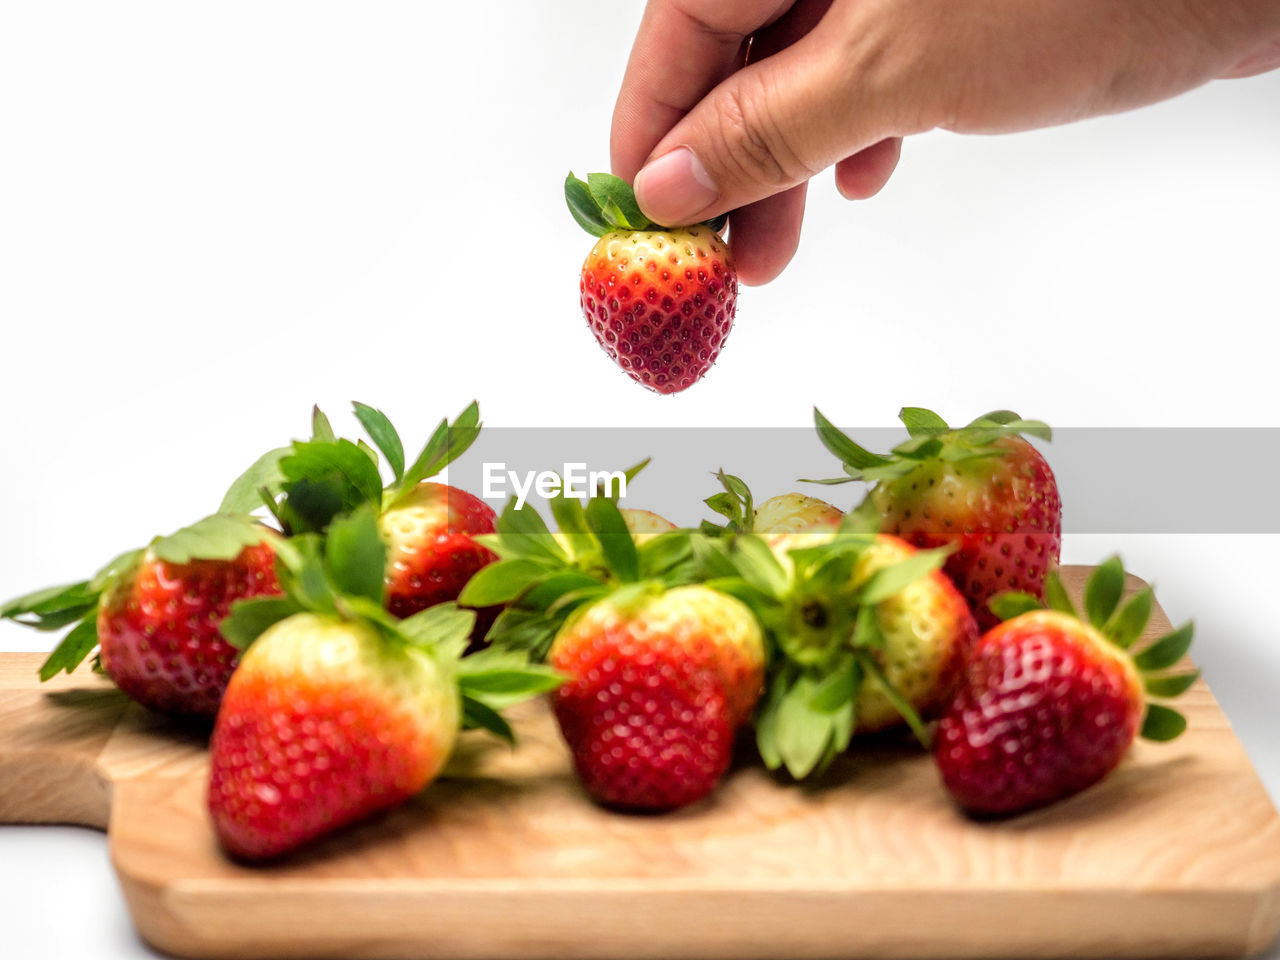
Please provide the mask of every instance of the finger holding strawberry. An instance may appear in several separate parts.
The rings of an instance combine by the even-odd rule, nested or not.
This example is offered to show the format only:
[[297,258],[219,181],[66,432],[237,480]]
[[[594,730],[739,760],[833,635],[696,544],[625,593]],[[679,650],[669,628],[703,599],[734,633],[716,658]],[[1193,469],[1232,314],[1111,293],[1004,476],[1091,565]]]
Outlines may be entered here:
[[177,718],[206,719],[213,718],[238,659],[238,651],[224,640],[218,628],[236,600],[280,593],[274,565],[278,535],[247,515],[219,513],[118,557],[86,581],[33,593],[0,606],[0,617],[43,631],[71,628],[39,669],[43,682],[63,671],[70,673],[97,650],[95,662],[125,694],[149,709]]
[[640,212],[629,184],[609,174],[594,173],[585,182],[569,174],[564,189],[571,214],[586,231],[599,239],[583,263],[580,281],[580,304],[589,328],[605,352],[634,381],[657,393],[670,394],[685,390],[702,378],[716,361],[734,322],[738,286],[737,273],[727,244],[720,237],[726,218],[692,226],[673,228],[654,224]]
[[462,659],[475,616],[446,602],[399,620],[382,606],[386,554],[371,504],[332,520],[324,537],[305,534],[280,546],[284,596],[237,604],[222,628],[228,640],[246,650],[225,694],[211,740],[208,806],[220,843],[234,857],[257,861],[285,854],[317,838],[404,802],[431,782],[441,770],[463,726],[482,727],[511,740],[514,734],[497,709],[554,688],[561,679],[550,669],[482,657]]
[[982,636],[968,661],[965,681],[939,724],[934,752],[944,784],[958,805],[972,814],[983,816],[1009,815],[1049,804],[1078,792],[1102,779],[1120,763],[1138,734],[1154,742],[1174,739],[1185,729],[1185,719],[1174,709],[1146,698],[1176,698],[1198,678],[1197,670],[1169,671],[1185,656],[1193,636],[1191,622],[1133,652],[1145,629],[1154,602],[1151,587],[1145,587],[1121,603],[1126,574],[1118,557],[1112,557],[1096,569],[1084,589],[1084,616],[1079,614],[1054,573],[1047,580],[1048,609],[1028,593],[1010,593],[996,598],[992,608],[1008,619]]
[[820,483],[843,483],[858,480],[874,484],[868,496],[882,517],[882,530],[923,548],[950,547],[946,571],[967,599],[980,627],[986,630],[998,622],[987,604],[996,594],[1015,589],[1043,599],[1046,577],[1060,562],[1062,510],[1056,479],[1046,460],[1025,437],[1051,440],[1051,429],[1041,421],[1026,420],[1009,411],[993,411],[960,428],[952,428],[933,411],[908,406],[899,413],[911,437],[884,455],[871,453],[851,440],[815,409],[815,423],[822,443],[843,462],[846,476]]

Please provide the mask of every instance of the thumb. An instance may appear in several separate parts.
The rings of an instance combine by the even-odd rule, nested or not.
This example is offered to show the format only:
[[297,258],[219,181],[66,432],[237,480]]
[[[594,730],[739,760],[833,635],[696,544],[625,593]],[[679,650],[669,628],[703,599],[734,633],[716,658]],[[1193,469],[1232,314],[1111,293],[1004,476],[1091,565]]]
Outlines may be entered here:
[[840,59],[839,46],[827,42],[817,29],[783,51],[732,74],[701,100],[659,143],[634,179],[635,196],[641,209],[653,222],[673,226],[706,220],[796,186],[837,161],[900,131],[888,129],[887,120],[876,116],[860,91],[876,87],[854,82],[858,74]]

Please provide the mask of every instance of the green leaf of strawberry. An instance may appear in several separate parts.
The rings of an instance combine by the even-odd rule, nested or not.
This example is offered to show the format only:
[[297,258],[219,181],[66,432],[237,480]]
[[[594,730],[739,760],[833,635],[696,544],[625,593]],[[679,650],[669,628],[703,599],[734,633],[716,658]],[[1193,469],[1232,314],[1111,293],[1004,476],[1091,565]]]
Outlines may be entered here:
[[39,675],[42,682],[47,681],[61,671],[71,674],[98,645],[98,636],[96,622],[96,614],[90,614],[82,619],[63,639],[39,668]]
[[364,597],[380,605],[383,601],[386,549],[380,537],[373,506],[366,503],[351,513],[337,518],[330,525],[327,544],[328,567],[337,589],[348,595]]
[[229,616],[224,618],[219,628],[227,642],[238,649],[246,650],[264,631],[304,609],[296,600],[286,597],[257,597],[233,603]]
[[[564,185],[566,203],[573,218],[589,234],[598,237],[617,231],[665,230],[670,228],[652,222],[643,214],[635,200],[632,185],[614,175],[605,173],[590,173],[585,183],[571,172],[567,175]],[[703,222],[716,233],[722,232],[727,222],[727,213]]]
[[217,512],[225,514],[248,514],[261,506],[263,490],[272,498],[278,494],[285,478],[280,468],[280,462],[294,450],[290,446],[273,449],[264,454],[237,478],[225,494]]
[[196,559],[209,560],[231,560],[248,546],[274,539],[274,533],[248,515],[213,514],[171,534],[153,541],[151,548],[157,558],[180,566]]
[[315,405],[312,412],[312,431],[311,440],[318,442],[334,442],[336,436],[329,419],[319,407]]
[[1125,576],[1120,557],[1112,555],[1097,567],[1087,584],[1084,596],[1085,609],[1090,622],[1098,629],[1103,629],[1117,608],[1124,589]]
[[639,578],[639,556],[634,542],[623,517],[612,500],[602,497],[591,498],[586,510],[586,517],[589,528],[599,543],[604,560],[611,571],[623,582],[633,582]]
[[382,411],[357,401],[353,403],[355,415],[386,459],[397,483],[403,478],[405,466],[405,456],[401,438],[390,420]]
[[1155,742],[1165,742],[1175,739],[1185,731],[1187,724],[1185,717],[1176,711],[1158,704],[1148,704],[1140,733],[1143,738]]

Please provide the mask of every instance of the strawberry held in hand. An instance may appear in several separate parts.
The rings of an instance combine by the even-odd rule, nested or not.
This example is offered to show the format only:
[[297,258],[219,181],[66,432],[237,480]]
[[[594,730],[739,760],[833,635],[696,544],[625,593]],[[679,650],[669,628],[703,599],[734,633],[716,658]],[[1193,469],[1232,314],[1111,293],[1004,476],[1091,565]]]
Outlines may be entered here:
[[182,718],[213,718],[238,658],[238,651],[224,640],[218,628],[236,600],[280,593],[274,566],[273,533],[246,515],[215,514],[141,549],[123,554],[88,581],[20,597],[0,607],[0,616],[43,631],[75,624],[39,670],[43,681],[64,670],[70,673],[98,647],[100,667],[126,695],[155,711]]
[[733,324],[738,287],[737,274],[727,244],[719,237],[725,218],[694,226],[670,228],[653,224],[640,212],[628,183],[608,174],[590,174],[586,183],[569,174],[565,184],[566,201],[577,223],[599,239],[583,263],[580,286],[580,304],[590,329],[607,354],[636,382],[659,393],[670,394],[686,390],[705,375],[717,358]]
[[400,621],[381,608],[385,554],[371,506],[334,520],[324,540],[310,534],[280,546],[287,596],[238,604],[223,628],[230,640],[248,648],[228,687],[212,738],[208,805],[218,837],[227,851],[243,859],[262,859],[286,853],[315,838],[405,801],[434,779],[449,756],[461,725],[482,726],[509,739],[512,733],[495,708],[553,688],[560,680],[548,669],[481,658],[459,660],[472,628],[473,614],[443,603]]
[[1191,623],[1156,640],[1134,655],[1130,650],[1145,629],[1154,598],[1148,586],[1121,605],[1125,574],[1119,558],[1111,558],[1096,570],[1085,587],[1085,619],[1079,617],[1054,573],[1048,580],[1049,609],[1041,609],[1038,600],[1026,593],[998,596],[992,606],[1010,618],[982,637],[968,662],[966,679],[938,727],[934,752],[945,785],[958,804],[975,815],[1006,815],[1038,807],[1075,793],[1101,779],[1118,765],[1140,730],[1143,737],[1161,742],[1179,736],[1186,726],[1182,715],[1166,706],[1146,703],[1146,696],[1177,697],[1195,682],[1199,672],[1167,673],[1186,653],[1193,637]]
[[1038,421],[1024,420],[1008,410],[990,413],[961,428],[951,428],[932,411],[907,406],[900,415],[911,436],[887,455],[872,454],[848,438],[815,409],[816,428],[824,445],[843,461],[847,477],[823,482],[836,483],[864,480],[875,484],[869,496],[882,518],[882,530],[925,548],[946,546],[952,549],[944,569],[965,596],[982,630],[998,623],[988,604],[992,597],[1004,591],[1023,591],[1043,599],[1046,575],[1058,565],[1061,547],[1062,504],[1054,475],[1046,460],[1021,434],[1050,440],[1050,427]]

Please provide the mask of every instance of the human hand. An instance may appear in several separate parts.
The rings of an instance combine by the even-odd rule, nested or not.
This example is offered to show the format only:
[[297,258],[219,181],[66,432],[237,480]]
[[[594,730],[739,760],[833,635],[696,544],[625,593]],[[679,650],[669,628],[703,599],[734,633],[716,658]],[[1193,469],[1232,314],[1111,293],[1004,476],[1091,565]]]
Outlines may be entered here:
[[887,182],[896,165],[903,136],[938,128],[971,134],[1027,130],[1137,107],[1176,95],[1215,77],[1251,75],[1280,65],[1280,0],[826,0],[649,0],[632,52],[613,117],[611,148],[614,173],[633,182],[640,207],[656,223],[691,224],[732,210],[730,242],[743,283],[762,284],[779,275],[797,248],[808,179],[834,164],[837,187],[847,199],[870,198]]

